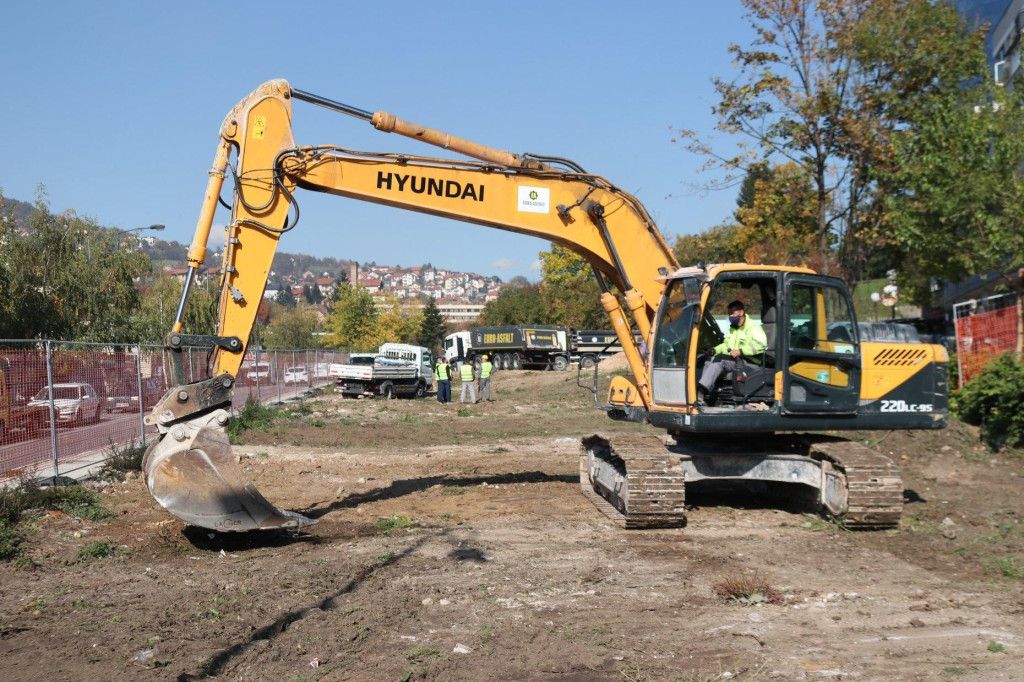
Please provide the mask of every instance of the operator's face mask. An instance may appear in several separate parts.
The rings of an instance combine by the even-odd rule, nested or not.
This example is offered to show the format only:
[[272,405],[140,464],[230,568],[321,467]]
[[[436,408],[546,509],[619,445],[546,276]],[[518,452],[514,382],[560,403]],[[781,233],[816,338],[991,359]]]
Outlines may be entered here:
[[740,326],[741,314],[733,314],[729,316],[729,322],[732,327],[736,327]]

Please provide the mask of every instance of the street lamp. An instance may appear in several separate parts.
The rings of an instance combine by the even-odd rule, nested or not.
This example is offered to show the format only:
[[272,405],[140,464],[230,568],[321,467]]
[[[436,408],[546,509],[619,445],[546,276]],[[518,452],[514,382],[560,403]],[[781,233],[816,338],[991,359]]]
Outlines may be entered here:
[[148,230],[157,231],[161,231],[165,229],[165,224],[152,224],[152,225],[134,228],[126,230],[117,229],[115,228],[117,232],[125,234],[139,232]]

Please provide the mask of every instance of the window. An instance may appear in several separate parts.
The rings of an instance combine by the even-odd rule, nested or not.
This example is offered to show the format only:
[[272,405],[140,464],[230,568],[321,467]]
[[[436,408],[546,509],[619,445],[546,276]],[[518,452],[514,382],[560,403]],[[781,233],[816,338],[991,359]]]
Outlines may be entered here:
[[671,281],[660,311],[655,343],[653,363],[655,367],[680,367],[685,365],[690,334],[693,327],[693,316],[699,307],[700,295],[700,283],[693,278]]
[[853,317],[846,298],[841,291],[833,287],[795,284],[791,290],[790,311],[789,348],[838,353],[853,353],[857,342],[856,327],[853,323]]

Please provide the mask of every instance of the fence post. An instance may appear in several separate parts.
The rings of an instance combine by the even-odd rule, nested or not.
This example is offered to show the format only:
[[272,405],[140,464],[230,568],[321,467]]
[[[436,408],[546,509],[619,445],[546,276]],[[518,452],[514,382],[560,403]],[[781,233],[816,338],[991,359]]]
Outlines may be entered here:
[[54,387],[52,367],[51,340],[46,340],[46,359],[47,381],[49,400],[49,413],[51,450],[54,473],[53,478],[53,485],[56,486],[59,479],[59,468],[57,444],[56,424],[56,420],[54,398]]
[[260,381],[259,362],[260,364],[260,349],[257,344],[255,355],[255,364],[254,368],[256,380],[256,392],[257,402],[262,405],[262,401]]
[[136,357],[137,383],[139,399],[139,437],[141,443],[145,444],[145,426],[144,422],[145,404],[145,397],[143,389],[141,369],[141,343],[136,346]]

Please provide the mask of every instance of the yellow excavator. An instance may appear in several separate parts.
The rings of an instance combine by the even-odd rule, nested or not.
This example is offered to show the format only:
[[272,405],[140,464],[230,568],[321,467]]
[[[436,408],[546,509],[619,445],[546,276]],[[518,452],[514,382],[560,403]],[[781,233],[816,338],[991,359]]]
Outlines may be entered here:
[[[165,339],[174,385],[145,419],[160,432],[145,454],[143,470],[149,491],[162,507],[188,523],[221,531],[303,527],[313,521],[297,513],[276,508],[243,478],[226,436],[233,392],[280,237],[298,223],[297,188],[416,211],[534,236],[564,246],[588,260],[603,292],[601,298],[628,362],[631,376],[613,376],[603,408],[611,419],[648,423],[666,433],[611,441],[597,434],[584,440],[580,471],[581,490],[621,527],[671,527],[685,524],[685,484],[730,481],[797,485],[813,494],[820,508],[852,527],[885,528],[898,524],[904,495],[899,470],[892,461],[860,444],[820,433],[833,430],[941,429],[947,421],[946,349],[895,336],[892,325],[858,323],[845,282],[804,268],[741,264],[680,266],[646,210],[635,197],[567,159],[501,151],[397,118],[384,110],[373,113],[293,88],[286,81],[273,79],[243,98],[225,118],[196,232],[188,254],[188,274],[172,329]],[[370,122],[378,131],[395,133],[445,149],[459,160],[358,151],[332,145],[298,146],[292,136],[292,105],[297,99]],[[213,335],[186,334],[181,326],[195,274],[205,262],[210,231],[227,172],[233,176],[233,198],[222,263],[218,326]],[[723,340],[728,306],[737,300],[764,329],[768,348],[748,365],[727,373],[705,400],[698,400],[697,380],[714,347]],[[209,347],[211,358],[209,378],[186,384],[182,349]]]

